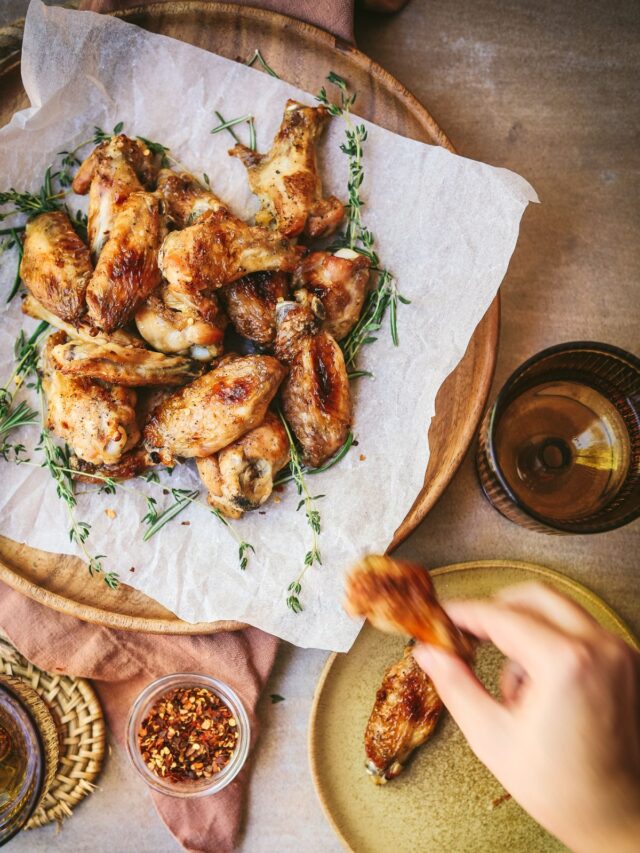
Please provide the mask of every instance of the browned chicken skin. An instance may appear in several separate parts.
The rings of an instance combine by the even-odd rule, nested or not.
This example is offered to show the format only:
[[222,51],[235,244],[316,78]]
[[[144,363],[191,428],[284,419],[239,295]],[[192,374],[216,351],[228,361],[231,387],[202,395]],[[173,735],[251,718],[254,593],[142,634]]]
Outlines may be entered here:
[[114,222],[124,203],[131,193],[141,190],[153,183],[157,172],[156,157],[142,141],[119,135],[100,143],[81,165],[74,178],[72,186],[74,192],[81,194],[89,193],[88,220],[88,235],[93,258],[97,260],[109,236]]
[[210,190],[204,187],[194,176],[187,172],[177,173],[169,169],[162,169],[159,174],[157,186],[157,190],[165,201],[167,212],[171,220],[179,230],[193,224],[205,211],[226,210],[226,205]]
[[297,265],[299,253],[289,242],[277,234],[258,226],[250,226],[226,211],[221,210],[216,212],[208,211],[202,214],[194,225],[169,234],[164,241],[158,259],[161,270],[172,289],[195,293],[218,288],[230,283],[250,273],[266,270],[281,270],[291,272]]
[[443,704],[431,680],[413,659],[411,642],[405,649],[402,659],[387,669],[377,693],[373,709],[367,725],[364,738],[366,758],[366,768],[376,784],[383,784],[399,775],[410,754],[431,736],[443,711]]
[[350,615],[366,617],[375,627],[384,632],[412,637],[422,642],[437,646],[470,661],[473,656],[473,645],[467,636],[463,634],[451,620],[438,601],[430,574],[424,566],[411,562],[380,555],[369,555],[360,560],[351,570],[347,578],[345,608]]
[[262,345],[267,345],[274,342],[276,330],[276,305],[279,300],[287,299],[289,295],[289,286],[286,274],[281,272],[257,272],[244,277],[220,290],[220,297],[225,305],[227,313],[234,327],[239,334]]
[[135,410],[136,394],[134,390],[113,386],[107,386],[89,378],[67,376],[55,369],[51,357],[51,351],[65,340],[64,332],[57,332],[50,336],[44,348],[44,374],[43,387],[47,403],[46,426],[55,435],[69,443],[79,458],[95,465],[108,465],[117,463],[127,451],[136,445],[140,436]]
[[166,225],[161,210],[161,201],[156,195],[144,192],[134,192],[127,199],[120,210],[111,228],[110,236],[103,249],[87,291],[87,302],[91,320],[103,330],[110,332],[124,325],[143,301],[160,283],[161,277],[157,261],[158,252],[166,231]]
[[242,437],[210,457],[198,459],[196,463],[201,478],[209,493],[208,500],[211,506],[231,518],[240,518],[245,511],[254,509],[264,504],[273,491],[274,476],[289,462],[289,444],[287,434],[279,417],[272,412],[268,412],[262,424],[246,433]]
[[27,223],[20,269],[20,275],[31,295],[46,308],[70,324],[76,324],[86,311],[85,295],[92,273],[92,267],[89,250],[76,233],[68,216],[60,211],[41,214]]
[[294,237],[304,231],[311,237],[327,236],[336,229],[344,214],[344,205],[336,197],[322,198],[322,187],[316,159],[316,140],[323,128],[328,113],[324,107],[310,107],[288,99],[281,125],[268,154],[262,155],[239,143],[229,152],[233,156],[239,157],[247,169],[250,188],[262,201],[262,208],[255,220],[260,224],[271,224],[274,220],[276,229],[286,237]]
[[98,465],[89,463],[75,456],[71,457],[70,466],[76,473],[73,478],[80,482],[104,485],[104,477],[109,477],[116,481],[133,479],[157,464],[150,453],[142,447],[135,447],[123,454],[119,461],[113,464],[105,465]]
[[359,253],[346,249],[342,249],[334,254],[320,251],[311,253],[302,260],[293,277],[293,289],[303,288],[322,302],[325,315],[322,328],[329,333],[339,342],[354,328],[359,319],[367,292],[370,264],[368,259]]
[[171,386],[182,385],[191,380],[200,373],[191,360],[181,357],[172,357],[145,349],[120,346],[116,344],[100,344],[77,341],[70,341],[53,347],[49,355],[51,362],[56,369],[67,375],[97,379],[109,383],[128,387],[151,386]]
[[271,356],[256,355],[243,357],[225,357],[221,365],[170,396],[154,410],[144,432],[145,443],[148,449],[157,451],[162,462],[170,465],[175,457],[209,457],[263,422],[269,404],[275,395],[286,371],[281,364]]
[[291,366],[281,392],[283,412],[302,448],[304,462],[313,467],[319,467],[340,448],[347,438],[352,418],[352,409],[349,381],[342,351],[332,336],[323,331],[316,331],[320,321],[317,315],[317,300],[300,290],[296,297],[305,297],[310,303],[279,303],[277,311],[277,330],[275,346],[276,355]]

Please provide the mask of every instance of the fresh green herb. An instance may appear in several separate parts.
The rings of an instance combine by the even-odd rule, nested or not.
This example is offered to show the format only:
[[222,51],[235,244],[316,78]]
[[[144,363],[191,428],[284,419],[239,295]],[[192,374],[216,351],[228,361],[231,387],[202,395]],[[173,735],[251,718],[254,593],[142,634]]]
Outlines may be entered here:
[[147,529],[143,537],[143,541],[147,541],[151,538],[163,527],[170,521],[186,509],[191,501],[198,497],[198,490],[192,491],[174,488],[171,491],[173,502],[162,512],[158,514],[156,508],[156,501],[152,498],[147,498],[148,513],[143,517],[143,523],[147,524]]
[[203,173],[203,180],[207,187],[210,187],[210,179],[207,173]]
[[[336,453],[325,463],[321,466],[316,468],[312,468],[302,465],[301,470],[303,476],[314,475],[322,473],[330,469],[341,461],[354,443],[355,439],[353,433],[349,431],[346,440]],[[283,485],[295,479],[292,470],[291,463],[283,471],[274,482],[274,486]]]
[[6,301],[10,302],[14,297],[18,291],[21,283],[20,271],[23,255],[23,245],[15,229],[11,229],[11,233],[13,241],[13,245],[17,248],[18,258],[18,262],[13,284]]
[[227,528],[238,544],[239,549],[238,553],[239,567],[242,571],[246,570],[248,563],[248,558],[249,552],[255,553],[255,548],[249,543],[243,540],[220,511],[207,507],[212,514],[216,516],[221,523]]
[[312,496],[307,487],[304,475],[304,467],[301,460],[300,454],[289,427],[281,411],[277,410],[288,438],[290,453],[290,472],[298,493],[301,498],[297,507],[297,511],[304,507],[307,522],[312,534],[312,542],[309,551],[305,554],[303,568],[294,581],[291,582],[287,588],[286,605],[295,613],[302,612],[303,608],[299,598],[302,588],[301,582],[307,570],[315,564],[322,565],[321,555],[318,543],[318,538],[321,532],[321,519],[319,511],[316,509],[315,502],[325,496],[321,495]]
[[[0,213],[0,220],[4,220],[9,216],[20,214],[26,214],[30,219],[42,213],[60,210],[60,200],[64,197],[64,193],[60,191],[54,191],[53,182],[55,176],[48,167],[41,186],[36,194],[28,192],[19,192],[12,188],[4,192],[0,192],[0,207],[11,205],[12,209],[4,213]],[[18,229],[10,228],[9,233]]]
[[256,151],[256,135],[254,119],[250,114],[226,121],[218,111],[214,112],[220,123],[220,124],[211,130],[212,135],[226,129],[236,142],[242,144],[240,139],[233,128],[240,124],[247,123],[249,128],[249,149]]
[[269,75],[274,77],[280,79],[279,75],[269,66],[258,48],[257,47],[252,57],[244,63],[249,67],[252,67],[257,61],[261,66]]
[[162,168],[168,168],[170,165],[170,161],[169,148],[164,146],[161,144],[147,139],[141,136],[137,136],[136,138],[145,144],[151,152],[160,157],[160,164]]
[[271,694],[270,697],[272,704],[276,704],[285,701],[285,697],[282,696],[278,694]]

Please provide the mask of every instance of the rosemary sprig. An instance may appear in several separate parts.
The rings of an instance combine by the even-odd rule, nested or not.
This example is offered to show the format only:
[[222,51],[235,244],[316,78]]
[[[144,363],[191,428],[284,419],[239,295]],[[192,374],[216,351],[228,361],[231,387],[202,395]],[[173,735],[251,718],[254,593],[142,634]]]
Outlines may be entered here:
[[[301,464],[301,469],[303,476],[314,475],[322,473],[333,467],[341,461],[347,453],[353,444],[355,440],[353,433],[349,431],[346,440],[336,453],[323,465],[316,468],[311,468]],[[283,485],[294,480],[294,476],[292,472],[291,464],[289,464],[280,474],[274,482],[274,486]]]
[[54,190],[53,181],[56,176],[51,171],[51,167],[47,167],[42,185],[37,193],[19,192],[13,188],[4,192],[0,192],[0,207],[11,205],[12,209],[4,213],[0,213],[0,221],[12,215],[25,214],[30,218],[45,212],[52,212],[60,209],[60,201],[64,196],[64,192]]
[[170,521],[186,509],[191,501],[198,497],[199,493],[197,489],[192,491],[175,488],[170,490],[174,501],[164,511],[158,514],[156,506],[156,501],[152,498],[147,498],[148,513],[141,520],[148,526],[143,537],[143,541],[147,541],[151,538]]
[[240,139],[233,128],[240,124],[247,123],[249,131],[249,148],[255,152],[257,146],[256,133],[254,118],[251,114],[249,114],[226,121],[219,111],[215,111],[215,115],[221,123],[210,131],[213,135],[223,130],[227,130],[236,142],[242,144]]
[[312,536],[311,547],[305,555],[303,568],[296,578],[287,586],[286,606],[295,613],[300,613],[303,609],[299,596],[302,590],[302,580],[308,569],[316,563],[321,566],[322,562],[318,541],[321,530],[321,519],[319,511],[316,509],[315,502],[325,496],[321,495],[312,496],[307,487],[304,474],[304,470],[299,451],[285,418],[280,410],[277,410],[288,438],[290,453],[290,466],[291,478],[295,483],[298,494],[301,498],[297,507],[297,511],[304,507],[307,524],[311,530]]
[[260,65],[270,76],[280,79],[280,76],[269,66],[258,48],[257,47],[252,57],[244,63],[248,67],[252,67],[257,61]]

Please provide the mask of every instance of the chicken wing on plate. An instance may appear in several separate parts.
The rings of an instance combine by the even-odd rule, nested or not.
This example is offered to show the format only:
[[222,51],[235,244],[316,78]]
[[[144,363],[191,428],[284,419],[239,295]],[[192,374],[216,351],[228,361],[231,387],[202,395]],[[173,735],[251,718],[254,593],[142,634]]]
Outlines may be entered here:
[[375,627],[384,632],[412,637],[422,642],[434,645],[468,660],[473,659],[473,646],[470,640],[451,620],[437,599],[431,576],[425,567],[415,563],[379,555],[370,555],[365,557],[352,568],[347,578],[345,610],[353,616],[365,616]]
[[182,229],[194,223],[204,212],[211,211],[226,210],[226,205],[210,190],[204,187],[194,176],[187,172],[177,173],[169,169],[162,169],[159,174],[157,186],[157,190],[165,200],[167,212],[171,220],[178,229]]
[[178,356],[172,357],[165,354],[144,349],[120,346],[116,344],[100,344],[77,341],[71,341],[54,346],[50,353],[51,362],[56,369],[66,375],[96,379],[109,383],[130,387],[147,386],[169,386],[182,385],[196,377],[200,372],[191,360]]
[[312,252],[303,259],[293,276],[293,289],[303,288],[321,301],[326,315],[321,327],[338,341],[342,340],[355,326],[360,316],[366,295],[369,277],[370,262],[366,257],[349,249],[340,249],[334,254],[322,251]]
[[45,321],[56,328],[65,332],[70,338],[84,341],[88,343],[103,344],[115,344],[125,347],[134,347],[145,349],[145,342],[137,336],[122,329],[116,330],[110,334],[106,334],[91,324],[85,316],[73,325],[64,321],[48,310],[31,295],[27,295],[21,304],[21,309],[24,314],[33,318]]
[[365,731],[366,770],[372,777],[375,784],[383,784],[399,775],[410,754],[431,736],[443,711],[443,704],[431,680],[415,661],[411,652],[413,643],[406,646],[402,659],[387,669],[376,695],[374,706]]
[[276,305],[279,300],[288,299],[289,287],[286,274],[281,272],[257,272],[244,277],[220,290],[220,297],[225,305],[227,313],[234,327],[239,334],[262,345],[273,344],[276,330]]
[[89,251],[75,231],[68,216],[61,211],[40,214],[26,224],[22,261],[20,265],[20,275],[30,294],[48,310],[70,324],[76,324],[86,311],[85,294],[93,271]]
[[209,493],[208,500],[211,506],[231,518],[240,518],[245,511],[254,509],[264,504],[272,492],[275,475],[289,462],[289,444],[287,434],[279,417],[272,412],[268,412],[262,424],[246,433],[242,437],[211,456],[198,459],[196,463],[201,478]]
[[318,315],[318,301],[302,291],[298,291],[297,298],[305,296],[312,304],[279,303],[277,310],[277,330],[275,346],[276,355],[290,365],[290,371],[283,385],[281,396],[283,412],[302,447],[304,463],[317,468],[333,455],[347,439],[352,419],[352,409],[349,381],[342,351],[331,335],[324,331],[315,331],[321,319]]
[[266,226],[274,222],[276,229],[286,237],[295,237],[303,231],[312,237],[326,236],[334,232],[344,215],[344,205],[332,195],[324,200],[316,155],[316,141],[325,123],[327,112],[325,107],[310,107],[288,99],[281,125],[268,154],[262,155],[239,143],[229,152],[232,156],[239,157],[247,169],[249,184],[262,203],[262,208],[255,221]]
[[72,185],[74,192],[81,194],[89,193],[88,218],[88,235],[93,258],[97,260],[109,236],[114,222],[123,205],[131,193],[142,190],[152,184],[157,173],[156,157],[144,142],[121,135],[117,135],[97,146],[80,167],[74,178]]
[[242,357],[225,357],[219,366],[173,394],[154,410],[144,431],[145,444],[149,450],[156,451],[164,464],[172,464],[175,457],[209,457],[263,422],[268,407],[285,375],[285,369],[274,357],[262,355]]
[[70,466],[74,471],[74,479],[80,482],[98,484],[103,485],[105,477],[118,481],[135,478],[147,470],[157,465],[148,451],[141,447],[135,447],[123,454],[117,463],[97,465],[85,461],[76,456],[71,457]]
[[63,332],[55,332],[47,341],[44,351],[44,373],[43,388],[47,404],[46,425],[51,432],[68,443],[80,459],[95,465],[111,465],[117,463],[127,451],[137,444],[140,434],[135,412],[136,394],[133,390],[116,386],[108,386],[89,378],[68,376],[55,369],[51,356],[52,349],[64,342],[65,336]]
[[222,210],[216,212],[210,211],[203,213],[196,223],[182,230],[170,233],[163,242],[158,259],[161,270],[172,289],[194,293],[222,287],[252,272],[278,270],[292,272],[298,264],[299,253],[290,242],[276,233],[258,226],[250,226],[226,211]]
[[124,325],[143,301],[160,283],[161,277],[157,261],[158,251],[166,232],[165,220],[161,210],[161,201],[157,195],[144,192],[134,192],[127,199],[118,214],[111,229],[110,236],[103,249],[87,291],[87,302],[91,320],[107,333]]

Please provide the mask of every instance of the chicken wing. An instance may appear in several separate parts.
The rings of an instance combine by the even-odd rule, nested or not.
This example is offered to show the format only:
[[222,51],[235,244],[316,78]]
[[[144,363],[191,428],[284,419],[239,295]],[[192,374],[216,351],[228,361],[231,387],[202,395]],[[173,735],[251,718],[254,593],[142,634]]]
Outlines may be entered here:
[[269,404],[275,395],[285,373],[283,366],[272,356],[256,355],[235,358],[225,357],[221,365],[173,394],[154,410],[144,431],[145,444],[151,450],[156,450],[163,464],[171,464],[175,457],[209,457],[263,422]]
[[150,468],[156,467],[157,463],[146,449],[139,447],[135,447],[123,454],[117,463],[105,465],[98,465],[90,463],[76,456],[71,457],[70,466],[74,471],[74,480],[80,482],[103,485],[105,476],[117,481],[135,478]]
[[231,321],[239,334],[262,345],[274,343],[276,329],[276,305],[279,300],[287,299],[289,295],[289,287],[286,274],[281,272],[259,272],[248,275],[218,291]]
[[116,330],[108,335],[95,327],[84,317],[73,325],[64,321],[48,310],[31,295],[27,295],[21,304],[21,309],[24,314],[36,319],[44,320],[56,328],[65,332],[70,338],[84,341],[88,343],[103,344],[115,344],[125,347],[134,347],[145,349],[145,342],[137,336],[121,329]]
[[166,231],[166,226],[159,197],[145,192],[134,192],[127,199],[120,210],[111,228],[110,236],[103,249],[87,291],[87,302],[91,320],[106,332],[110,332],[126,323],[136,309],[160,283],[161,277],[156,257]]
[[277,310],[277,330],[275,346],[276,356],[292,366],[281,391],[282,408],[286,418],[302,447],[304,463],[317,468],[335,453],[347,439],[352,419],[352,408],[349,381],[342,351],[334,339],[326,332],[317,330],[321,317],[322,307],[315,298],[300,290],[296,296],[311,302],[279,303]]
[[326,315],[321,327],[338,341],[342,340],[355,326],[360,316],[367,291],[370,263],[366,257],[349,249],[340,249],[334,254],[320,251],[311,253],[302,260],[293,277],[293,289],[303,288],[321,300]]
[[68,216],[60,211],[41,214],[26,224],[22,261],[20,265],[20,275],[31,295],[47,309],[69,323],[76,324],[86,311],[85,294],[93,271],[89,251],[75,231]]
[[192,175],[187,172],[177,173],[169,169],[164,169],[159,172],[157,190],[164,199],[169,217],[179,230],[193,224],[205,211],[227,210],[226,206],[211,190],[207,189]]
[[262,203],[262,208],[255,221],[266,226],[274,222],[276,229],[286,237],[295,237],[304,230],[309,236],[318,237],[333,233],[344,216],[344,206],[335,196],[322,199],[322,187],[316,159],[316,141],[325,123],[327,112],[325,107],[310,107],[288,99],[281,125],[268,154],[262,155],[239,143],[228,153],[241,159],[247,169],[249,184]]
[[431,680],[415,661],[411,652],[413,643],[409,643],[405,649],[403,658],[387,669],[377,693],[373,709],[366,728],[364,737],[366,760],[365,768],[376,784],[383,784],[399,775],[410,754],[431,736],[443,711],[443,704]]
[[[228,323],[228,319],[220,307],[214,294],[201,298],[187,294],[182,298],[164,285],[146,299],[135,315],[136,326],[143,338],[150,343],[153,348],[161,352],[183,354],[200,361],[208,361],[222,353],[224,346],[224,333]],[[206,310],[202,304],[206,298]]]
[[162,245],[158,260],[162,272],[172,288],[179,291],[200,292],[221,287],[250,273],[266,270],[279,270],[291,272],[297,266],[299,254],[291,243],[279,235],[259,226],[250,226],[226,211],[221,210],[216,212],[210,211],[203,213],[195,224],[169,234]]
[[201,479],[209,492],[208,501],[211,506],[231,518],[240,518],[245,511],[252,510],[264,504],[271,494],[275,475],[286,465],[289,459],[289,444],[287,434],[279,417],[272,412],[268,412],[262,424],[246,433],[242,437],[210,457],[198,459],[196,463]]
[[97,146],[81,165],[74,178],[72,186],[74,192],[81,194],[89,193],[88,218],[88,235],[93,259],[97,260],[109,236],[114,222],[124,203],[131,193],[142,190],[153,182],[157,172],[156,157],[142,140],[128,138],[124,135],[117,135]]
[[365,557],[352,568],[347,578],[345,608],[350,615],[366,617],[375,627],[384,632],[412,637],[422,642],[437,646],[470,661],[473,657],[473,646],[469,638],[461,632],[449,617],[438,601],[430,574],[425,567],[415,563],[379,555],[370,555]]
[[171,386],[182,385],[196,377],[200,372],[191,360],[179,356],[171,357],[158,352],[137,348],[122,347],[116,344],[101,344],[71,341],[56,345],[50,352],[51,363],[59,371],[70,376],[87,377],[105,382],[128,387],[151,386]]
[[140,436],[135,410],[136,394],[134,390],[113,386],[106,386],[90,378],[68,376],[55,369],[51,356],[52,350],[65,341],[64,332],[57,332],[49,337],[44,349],[44,371],[43,388],[47,403],[46,426],[54,434],[68,443],[80,459],[95,465],[111,465],[117,463],[127,451],[136,445]]

